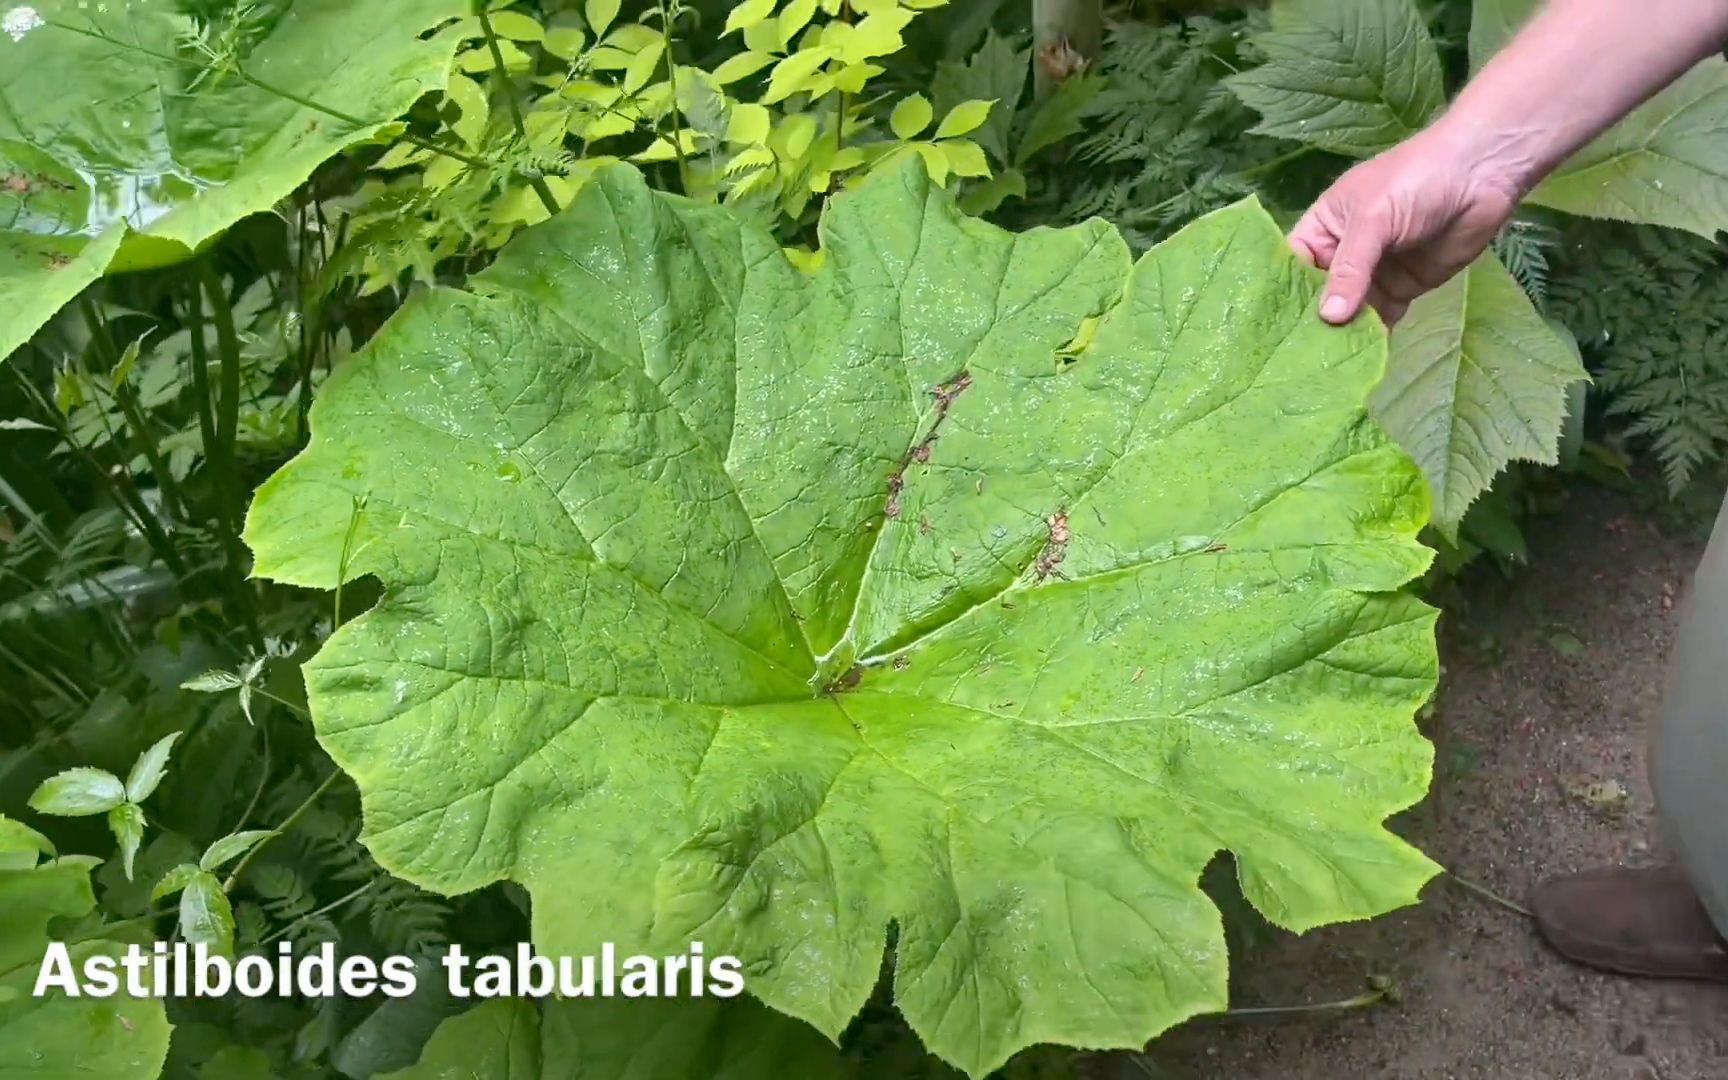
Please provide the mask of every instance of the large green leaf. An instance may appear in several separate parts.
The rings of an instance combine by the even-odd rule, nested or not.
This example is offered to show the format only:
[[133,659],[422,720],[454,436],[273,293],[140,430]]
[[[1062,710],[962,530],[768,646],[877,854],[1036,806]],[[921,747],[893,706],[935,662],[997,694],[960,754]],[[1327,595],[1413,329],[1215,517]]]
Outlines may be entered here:
[[1539,0],[1472,0],[1471,20],[1467,39],[1469,67],[1472,74],[1480,70],[1489,58],[1503,47],[1538,8]]
[[1709,238],[1728,225],[1728,61],[1713,57],[1693,69],[1568,160],[1530,193],[1529,202],[1580,215],[1681,228]]
[[[185,256],[246,215],[269,209],[299,186],[318,165],[345,148],[375,136],[422,94],[443,85],[456,42],[449,36],[421,38],[422,32],[465,11],[463,0],[393,0],[389,3],[317,0],[268,5],[234,4],[220,22],[201,35],[178,0],[38,0],[34,6],[12,8],[0,39],[0,311],[0,360],[16,349],[60,307],[105,272]],[[209,69],[195,42],[227,40],[238,45],[241,76]]]
[[1556,464],[1559,437],[1566,413],[1568,387],[1587,377],[1576,352],[1536,310],[1515,279],[1491,252],[1439,288],[1416,301],[1393,332],[1390,369],[1371,399],[1374,413],[1389,434],[1412,454],[1428,476],[1433,491],[1435,524],[1453,538],[1465,512],[1507,464],[1518,460]]
[[[123,992],[108,998],[70,997],[51,990],[39,999],[32,994],[50,937],[52,920],[85,916],[95,909],[89,871],[99,860],[69,856],[37,863],[34,848],[10,833],[0,837],[0,851],[9,856],[0,870],[0,1080],[90,1075],[119,1080],[148,1080],[159,1075],[167,1052],[170,1030],[161,1000],[132,998]],[[121,943],[95,937],[70,945],[70,958],[75,967],[94,954],[120,955]],[[24,862],[10,857],[21,853],[29,856]]]
[[1343,154],[1366,157],[1392,146],[1420,130],[1444,106],[1444,87],[1438,54],[1419,12],[1409,0],[1274,0],[1271,11],[1271,29],[1253,38],[1266,62],[1226,80],[1240,100],[1263,115],[1255,132],[1308,143]]
[[751,1001],[657,999],[570,999],[546,1002],[543,1010],[523,999],[489,1001],[441,1023],[414,1066],[389,1074],[385,1080],[458,1080],[483,1076],[491,1080],[765,1080],[781,1077],[814,1080],[842,1076],[838,1050],[815,1032]]
[[[1728,227],[1728,61],[1713,56],[1699,64],[1567,160],[1528,196],[1529,202],[1580,215],[1681,228],[1709,238]],[[1470,50],[1473,67],[1480,67],[1538,7],[1535,0],[1474,0]]]
[[337,632],[305,670],[318,736],[363,791],[366,844],[391,871],[448,893],[511,877],[533,893],[536,942],[554,954],[681,949],[690,938],[743,958],[754,995],[835,1035],[876,984],[888,925],[896,924],[896,1001],[933,1051],[977,1075],[1035,1041],[1132,1047],[1188,1015],[1225,1006],[1226,958],[1218,914],[1195,883],[1219,849],[1235,851],[1245,892],[1274,921],[1297,930],[1409,904],[1435,867],[1380,824],[1425,791],[1431,752],[1410,721],[1435,679],[1431,611],[1397,591],[1429,562],[1414,536],[1428,513],[1421,473],[1367,419],[1362,403],[1385,363],[1378,327],[1328,328],[1312,314],[1320,276],[1295,260],[1270,216],[1250,201],[1201,219],[1133,265],[1120,236],[1101,223],[1014,235],[966,218],[914,167],[834,200],[821,226],[825,259],[808,275],[788,264],[770,236],[724,210],[652,193],[631,170],[606,170],[563,214],[515,239],[471,293],[435,289],[416,298],[320,392],[310,447],[259,490],[246,531],[265,577],[332,588],[343,556],[388,586],[379,606]]
[[412,1066],[382,1075],[381,1080],[460,1080],[483,1076],[497,1080],[541,1080],[546,1074],[539,1010],[533,1002],[521,999],[501,999],[486,1002],[441,1022]]

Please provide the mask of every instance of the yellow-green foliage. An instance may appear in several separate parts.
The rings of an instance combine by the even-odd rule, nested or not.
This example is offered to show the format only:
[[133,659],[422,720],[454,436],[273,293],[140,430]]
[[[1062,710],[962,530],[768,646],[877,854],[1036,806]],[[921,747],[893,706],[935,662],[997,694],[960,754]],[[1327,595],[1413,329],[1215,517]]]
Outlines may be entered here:
[[[725,131],[701,133],[695,146],[703,150],[702,136],[725,148],[723,163],[717,172],[690,178],[698,190],[723,192],[729,200],[768,193],[788,217],[799,218],[812,196],[831,190],[837,180],[895,164],[909,154],[919,154],[938,184],[951,178],[990,175],[982,149],[965,136],[982,125],[993,103],[973,100],[958,105],[936,126],[931,104],[922,94],[912,94],[894,105],[886,133],[877,129],[867,97],[869,81],[886,70],[877,61],[902,49],[902,31],[920,11],[943,6],[948,0],[746,0],[732,9],[724,31],[741,36],[744,49],[709,73],[695,75],[721,96],[727,121]],[[748,77],[767,70],[767,82],[754,102],[734,96],[728,91]]]
[[[502,78],[478,15],[446,31],[463,39],[439,114],[444,127],[435,140],[480,163],[466,162],[407,141],[395,144],[374,164],[381,177],[367,184],[353,225],[371,238],[361,271],[363,292],[388,287],[406,271],[428,280],[438,262],[467,252],[496,250],[518,230],[550,215],[536,178],[559,206],[566,204],[599,166],[625,158],[638,164],[675,163],[681,189],[693,197],[759,204],[794,226],[814,213],[814,199],[915,154],[937,182],[991,175],[983,150],[970,138],[996,102],[961,101],[938,120],[926,95],[916,92],[894,102],[872,92],[871,81],[886,70],[881,62],[904,49],[903,32],[916,16],[949,0],[742,0],[731,9],[723,28],[702,29],[678,0],[649,5],[638,21],[620,18],[620,0],[588,0],[544,19],[509,3],[492,5],[487,14],[507,78]],[[673,60],[690,52],[713,53],[715,42],[694,40],[697,33],[718,34],[726,50],[712,71]]]

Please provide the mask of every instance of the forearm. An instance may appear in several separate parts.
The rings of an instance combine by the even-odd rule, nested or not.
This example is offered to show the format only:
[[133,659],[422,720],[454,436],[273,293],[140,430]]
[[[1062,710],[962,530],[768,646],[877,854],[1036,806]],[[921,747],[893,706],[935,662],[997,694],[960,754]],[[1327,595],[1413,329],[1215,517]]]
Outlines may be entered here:
[[1507,46],[1490,60],[1434,126],[1434,133],[1520,197],[1580,147],[1728,41],[1728,0],[1549,0]]

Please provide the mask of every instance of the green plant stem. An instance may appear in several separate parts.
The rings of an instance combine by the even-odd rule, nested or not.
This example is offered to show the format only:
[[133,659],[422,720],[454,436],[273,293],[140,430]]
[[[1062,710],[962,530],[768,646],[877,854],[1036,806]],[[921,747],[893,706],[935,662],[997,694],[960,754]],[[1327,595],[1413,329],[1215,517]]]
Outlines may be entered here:
[[[334,304],[333,293],[340,285],[340,275],[334,283],[326,281],[333,263],[332,250],[325,241],[331,230],[321,202],[314,199],[311,203],[312,214],[315,219],[318,261],[316,269],[300,288],[306,313],[302,323],[305,352],[300,379],[300,393],[297,405],[297,433],[299,443],[303,445],[309,438],[309,417],[313,394],[313,378],[321,355],[325,362],[325,375],[332,373],[334,361],[328,311]],[[338,262],[347,240],[348,219],[344,218],[336,230],[335,249]],[[306,243],[304,233],[301,238],[302,251]]]
[[[529,143],[522,112],[501,52],[497,37],[483,3],[479,6],[478,17],[493,63],[495,72],[503,87],[503,94],[512,123],[524,146]],[[550,214],[556,215],[561,209],[542,175],[529,176],[529,185]]]
[[343,591],[347,580],[353,542],[366,506],[367,496],[354,497],[350,518],[345,532],[343,544],[339,557],[338,578],[334,592],[332,626],[332,632],[342,626],[342,603]]
[[333,768],[329,775],[277,826],[267,835],[263,837],[246,852],[236,864],[222,886],[225,894],[232,891],[242,874],[260,851],[274,839],[289,832],[298,821],[335,783],[343,774],[339,768]]
[[1346,1011],[1370,1007],[1388,1000],[1389,994],[1384,990],[1372,989],[1349,998],[1310,1005],[1251,1007],[1229,1009],[1221,1015],[1227,1018],[1238,1018],[1276,1016],[1288,1016]]
[[[173,515],[181,521],[187,520],[186,505],[178,484],[161,457],[138,400],[128,381],[111,383],[112,394],[133,434],[133,441],[151,467],[152,473]],[[81,300],[80,307],[86,325],[108,364],[111,372],[123,361],[123,354],[113,338],[107,323],[100,315],[93,300],[86,294]]]
[[372,888],[378,882],[374,879],[362,884],[341,897],[296,919],[263,938],[258,943],[259,947],[269,944],[287,935],[304,923],[342,907]]
[[310,715],[306,709],[277,695],[253,683],[251,691],[255,694],[280,705],[304,719],[309,719]]
[[[94,410],[109,444],[114,447],[118,461],[112,467],[118,476],[122,476],[128,486],[142,497],[142,491],[130,467],[129,455],[133,449],[113,424],[106,410],[98,400],[93,400]],[[100,397],[97,388],[98,381],[89,371],[81,357],[74,357],[72,362],[76,364],[78,375],[90,386],[93,399]]]
[[230,573],[231,590],[242,623],[254,649],[261,652],[263,648],[252,588],[245,575],[236,510],[242,501],[235,469],[235,449],[239,411],[240,345],[226,291],[207,258],[195,259],[195,273],[210,301],[218,351],[219,383],[212,431],[207,433],[206,458],[214,470],[218,492],[221,539]]
[[272,753],[269,735],[269,725],[260,725],[259,732],[264,744],[263,767],[253,793],[245,809],[229,832],[236,833],[244,829],[246,823],[255,811],[268,784],[272,763]]
[[[852,96],[842,88],[836,96],[837,104],[835,146],[836,154],[845,148],[847,120]],[[852,13],[850,2],[841,4],[841,8],[835,18],[839,21],[850,25]]]
[[1534,918],[1533,913],[1528,909],[1506,898],[1483,886],[1473,883],[1447,870],[1445,876],[1459,886],[1488,901],[1527,918]]
[[[129,463],[129,453],[131,448],[112,423],[105,409],[96,401],[95,411],[109,442],[116,450],[117,461],[111,468],[117,484],[134,494],[140,507],[148,508],[148,504],[143,498],[143,494]],[[80,359],[78,363],[79,373],[91,387],[94,396],[97,381],[87,370]],[[154,511],[150,511],[152,519],[156,520]]]
[[[0,658],[4,658],[27,676],[41,684],[49,694],[58,698],[70,707],[83,708],[89,705],[91,698],[83,689],[59,672],[54,672],[66,685],[61,685],[39,666],[29,663],[21,656],[12,650],[4,641],[0,641]],[[20,761],[24,755],[19,755]]]
[[123,383],[114,388],[114,398],[134,435],[134,440],[151,468],[152,474],[173,515],[181,521],[187,520],[187,503],[177,480],[162,457],[148,428],[148,423],[135,392],[129,385]]
[[659,0],[658,6],[661,16],[664,58],[667,65],[669,90],[671,98],[671,115],[673,123],[672,142],[678,169],[680,188],[687,195],[691,188],[688,164],[682,145],[682,114],[679,99],[672,29],[672,14],[665,0]]
[[183,580],[189,576],[189,571],[169,537],[140,495],[126,480],[126,474],[105,468],[74,436],[59,411],[46,401],[38,390],[15,366],[13,371],[21,384],[62,440],[97,479],[133,525],[145,538],[151,549],[176,576]]
[[56,554],[61,554],[64,550],[47,525],[42,515],[17,489],[0,476],[0,500],[10,505],[32,526],[37,530],[43,542],[49,546]]
[[[231,471],[238,427],[240,348],[232,311],[225,287],[207,260],[200,260],[196,267],[196,273],[210,302],[218,349],[219,381],[215,421],[216,447],[210,449],[212,453],[220,452],[224,460],[224,471]],[[224,508],[231,514],[232,504]]]
[[1236,175],[1243,178],[1259,176],[1273,171],[1292,161],[1297,160],[1317,151],[1313,145],[1303,145],[1260,164],[1244,170]]
[[[295,290],[302,312],[299,328],[299,399],[297,405],[297,440],[301,445],[307,441],[310,398],[315,359],[314,352],[317,336],[313,328],[319,317],[320,300],[310,290],[307,278],[308,249],[307,210],[306,203],[301,203],[296,220]],[[316,188],[312,185],[309,195],[312,205],[316,205]]]

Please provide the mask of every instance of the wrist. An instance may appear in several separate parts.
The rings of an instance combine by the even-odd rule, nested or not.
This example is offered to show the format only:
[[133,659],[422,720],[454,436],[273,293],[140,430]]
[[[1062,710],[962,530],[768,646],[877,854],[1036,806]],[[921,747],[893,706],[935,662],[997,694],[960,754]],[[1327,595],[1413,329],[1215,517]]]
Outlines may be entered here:
[[1479,116],[1458,107],[1467,103],[1461,100],[1431,125],[1427,134],[1434,139],[1440,153],[1466,170],[1474,183],[1503,194],[1516,203],[1527,195],[1564,155],[1563,151],[1557,156],[1546,152],[1544,132],[1519,122]]

